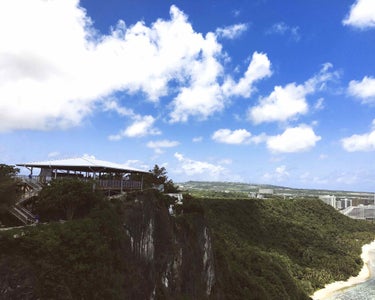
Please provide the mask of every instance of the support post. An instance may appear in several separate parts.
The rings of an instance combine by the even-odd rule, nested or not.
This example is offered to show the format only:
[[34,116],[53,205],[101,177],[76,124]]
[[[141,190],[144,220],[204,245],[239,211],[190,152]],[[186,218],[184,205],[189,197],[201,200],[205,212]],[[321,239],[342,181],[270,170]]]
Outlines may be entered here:
[[121,172],[120,178],[121,182],[120,183],[120,192],[122,195],[123,191],[123,178],[124,174],[122,173]]

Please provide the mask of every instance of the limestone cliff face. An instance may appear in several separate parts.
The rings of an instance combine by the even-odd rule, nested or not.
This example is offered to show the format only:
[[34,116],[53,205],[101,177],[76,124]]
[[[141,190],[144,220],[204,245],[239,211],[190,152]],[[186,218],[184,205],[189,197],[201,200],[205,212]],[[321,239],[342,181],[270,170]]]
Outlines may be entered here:
[[137,270],[144,279],[141,286],[133,286],[134,294],[139,299],[179,299],[185,297],[189,299],[204,299],[210,297],[215,283],[215,267],[210,232],[203,215],[199,213],[185,213],[175,216],[170,216],[163,200],[157,199],[152,195],[138,195],[134,200],[126,203],[124,211],[124,226],[128,241],[128,247],[124,254],[124,259],[135,265]]

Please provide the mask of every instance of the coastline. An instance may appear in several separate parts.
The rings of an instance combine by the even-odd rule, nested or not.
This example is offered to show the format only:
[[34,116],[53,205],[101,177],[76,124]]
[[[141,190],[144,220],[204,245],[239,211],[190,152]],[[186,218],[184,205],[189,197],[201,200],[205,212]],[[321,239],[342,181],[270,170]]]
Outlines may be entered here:
[[[362,251],[361,258],[364,263],[363,267],[357,276],[351,277],[346,281],[341,281],[335,282],[328,284],[322,289],[315,292],[311,297],[314,300],[323,300],[328,299],[341,290],[364,282],[375,275],[372,269],[371,262],[375,260],[375,240],[367,245],[362,246]],[[372,253],[373,256],[371,256],[371,251]]]

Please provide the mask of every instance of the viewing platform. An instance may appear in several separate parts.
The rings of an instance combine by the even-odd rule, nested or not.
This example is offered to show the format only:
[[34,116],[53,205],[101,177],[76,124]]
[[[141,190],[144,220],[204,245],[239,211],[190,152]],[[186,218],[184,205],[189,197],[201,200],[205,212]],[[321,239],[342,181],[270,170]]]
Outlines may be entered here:
[[[63,178],[78,178],[84,181],[92,182],[94,188],[106,190],[112,190],[122,192],[128,190],[143,190],[143,176],[150,173],[147,171],[131,168],[126,166],[96,159],[92,157],[84,156],[85,157],[60,160],[56,160],[17,164],[17,166],[24,167],[31,171],[27,177],[24,175],[24,180],[29,179],[29,184],[33,183],[43,185],[54,179]],[[34,175],[35,169],[40,169],[40,173],[36,176]]]

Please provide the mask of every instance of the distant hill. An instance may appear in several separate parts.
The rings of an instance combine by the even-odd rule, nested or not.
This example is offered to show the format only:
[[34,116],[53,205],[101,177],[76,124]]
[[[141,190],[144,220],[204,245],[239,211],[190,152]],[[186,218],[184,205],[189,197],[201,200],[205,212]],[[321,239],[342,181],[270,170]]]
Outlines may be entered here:
[[181,190],[188,192],[201,191],[209,192],[244,193],[248,193],[257,192],[261,189],[272,189],[275,195],[286,195],[297,197],[327,195],[334,195],[338,197],[346,197],[351,198],[355,197],[360,198],[369,198],[374,199],[374,193],[365,192],[349,191],[333,190],[321,189],[323,190],[315,189],[307,189],[295,188],[280,186],[264,184],[244,183],[237,182],[215,181],[188,181],[186,182],[177,183]]

